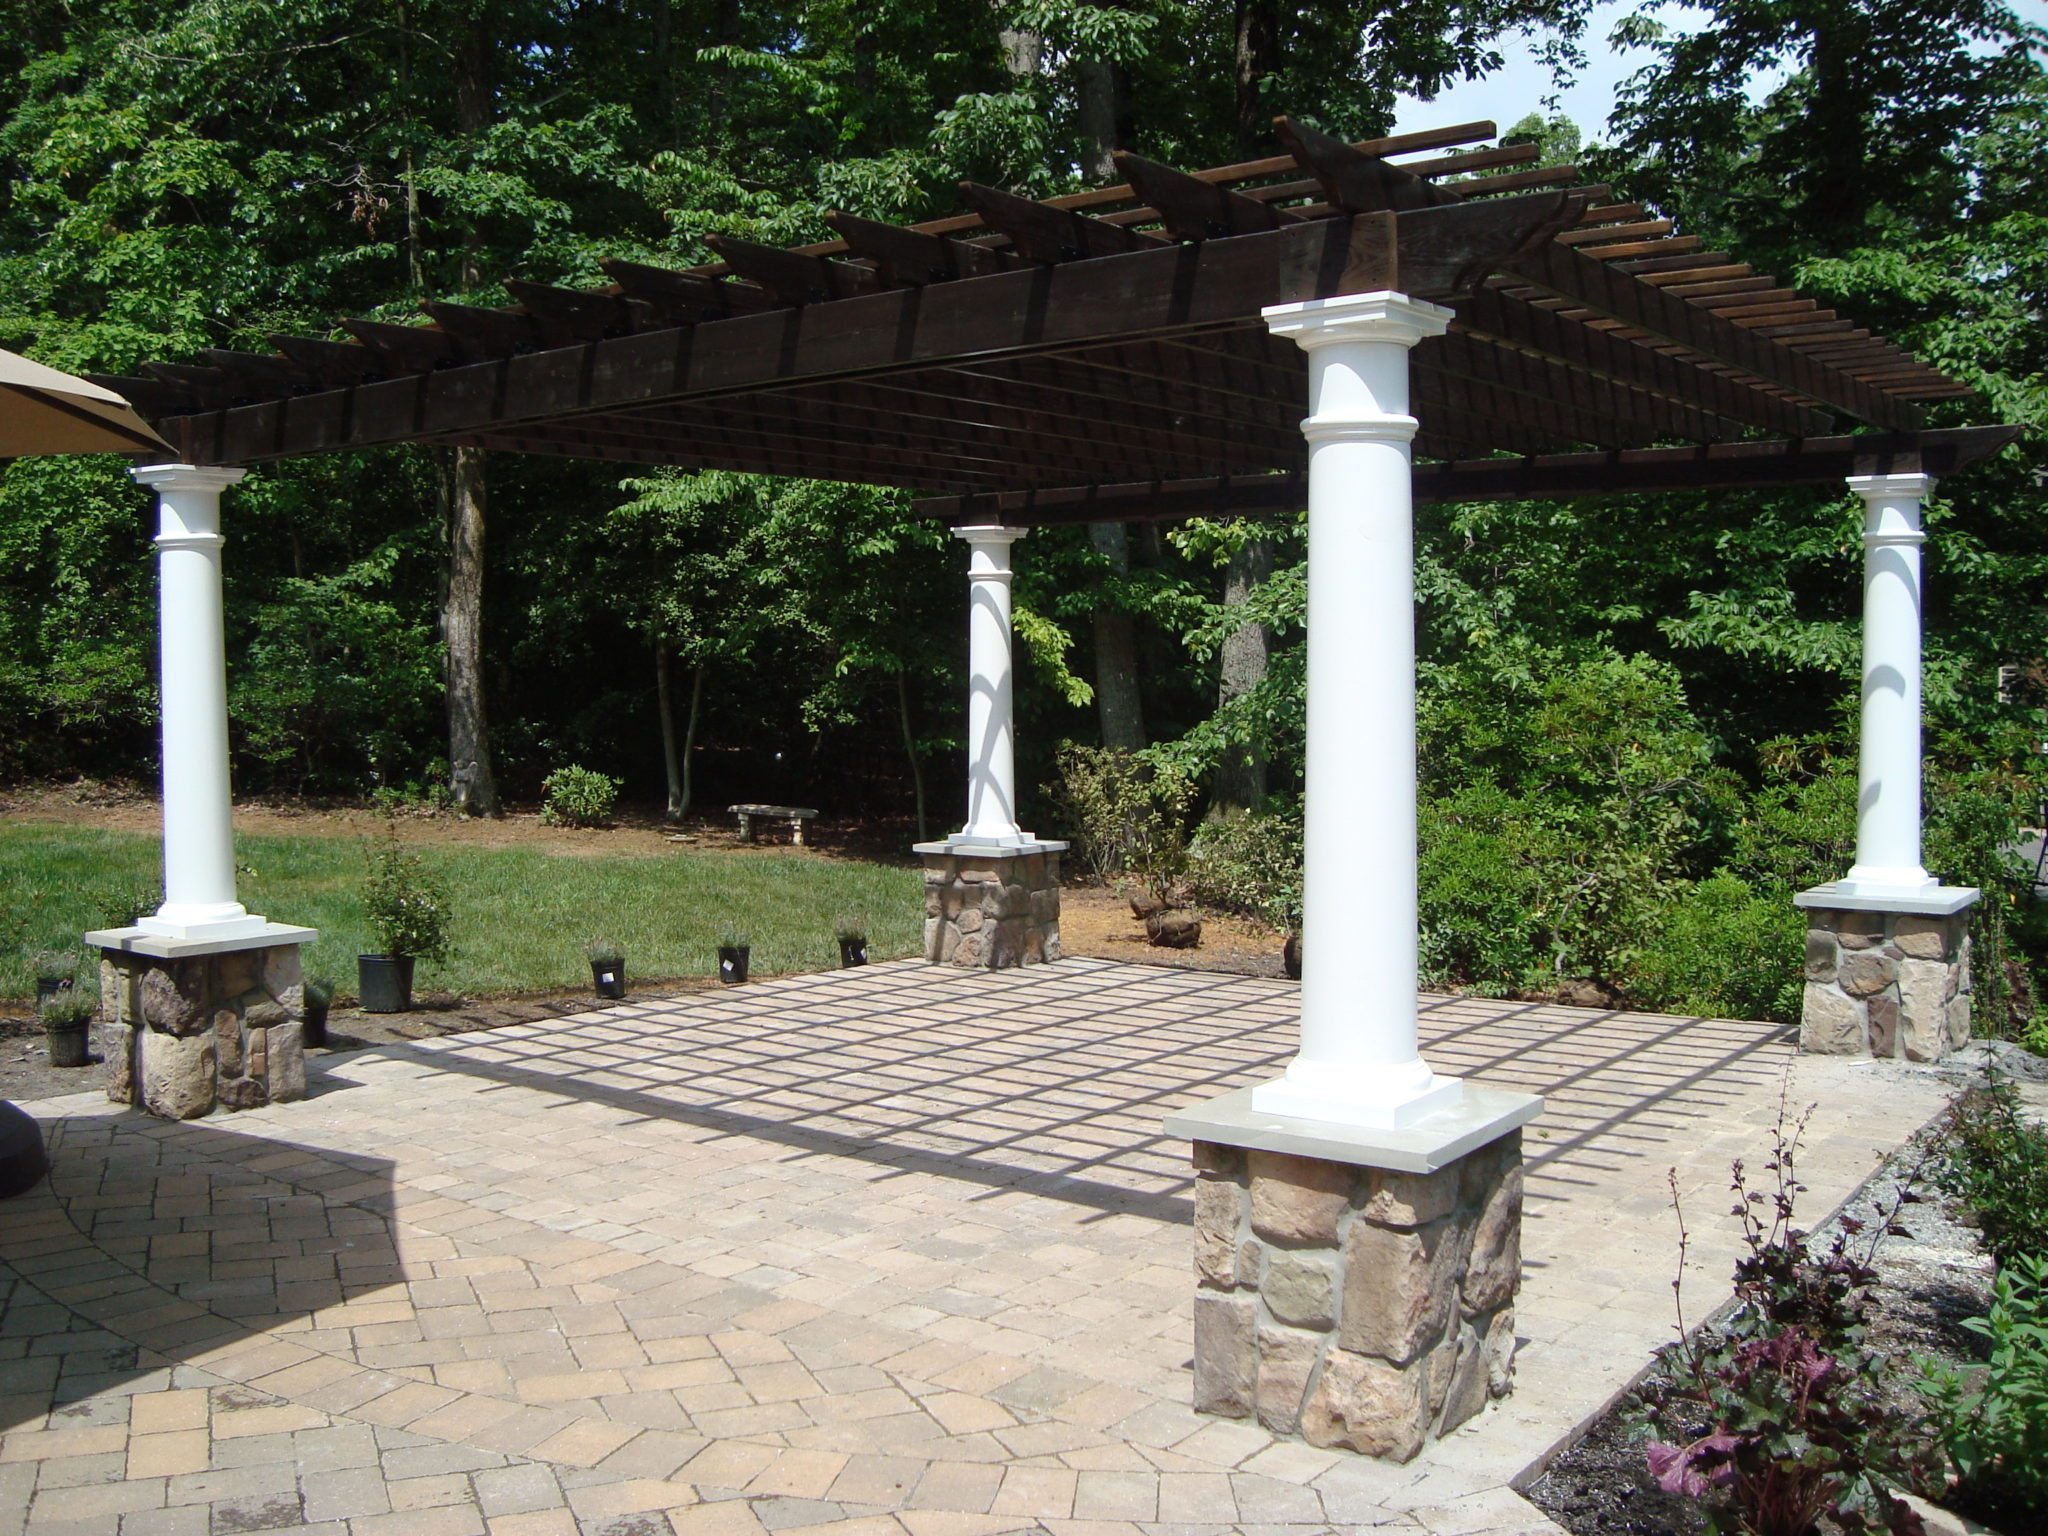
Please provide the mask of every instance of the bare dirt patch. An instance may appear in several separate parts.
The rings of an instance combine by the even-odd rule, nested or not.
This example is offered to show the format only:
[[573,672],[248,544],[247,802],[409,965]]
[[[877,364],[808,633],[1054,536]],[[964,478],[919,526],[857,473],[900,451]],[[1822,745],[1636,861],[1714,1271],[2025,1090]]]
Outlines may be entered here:
[[[741,840],[736,819],[719,808],[698,811],[677,824],[666,823],[656,807],[622,807],[611,827],[585,830],[543,823],[538,806],[513,806],[498,818],[471,818],[426,811],[400,813],[410,842],[488,849],[527,849],[568,857],[656,856],[683,849],[743,856],[768,853],[790,844],[785,825],[764,823],[758,844]],[[157,835],[161,830],[161,808],[155,793],[130,785],[80,780],[71,784],[27,786],[0,793],[0,814],[19,821],[57,823]],[[371,837],[383,830],[384,812],[361,804],[253,799],[235,803],[236,831],[261,836]],[[910,829],[887,821],[820,821],[810,823],[807,848],[821,855],[909,863]]]
[[1246,975],[1279,977],[1284,974],[1282,959],[1283,936],[1239,917],[1203,911],[1201,945],[1185,951],[1152,946],[1142,922],[1133,916],[1126,896],[1111,888],[1090,884],[1065,886],[1061,896],[1061,945],[1064,953],[1121,961]]

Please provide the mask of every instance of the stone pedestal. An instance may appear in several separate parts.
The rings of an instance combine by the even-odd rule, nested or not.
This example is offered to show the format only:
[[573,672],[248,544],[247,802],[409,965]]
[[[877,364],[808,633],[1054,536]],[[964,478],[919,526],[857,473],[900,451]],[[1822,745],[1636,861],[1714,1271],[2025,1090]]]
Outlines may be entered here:
[[1795,896],[1808,919],[1800,1047],[1808,1052],[1936,1062],[1971,1039],[1971,998],[1969,910],[1979,893],[1972,889],[1942,888],[1916,899],[1862,899],[1825,886]]
[[240,1110],[304,1096],[302,943],[315,936],[313,930],[271,924],[260,938],[204,942],[169,940],[137,928],[87,933],[86,942],[100,948],[100,1039],[109,1098],[165,1118],[192,1119],[220,1107]]
[[1015,847],[996,847],[955,841],[914,845],[925,864],[925,956],[929,961],[971,968],[1001,969],[1060,958],[1060,855],[1069,844],[1055,841],[1031,841]]
[[1539,1099],[1467,1089],[1476,1106],[1360,1149],[1341,1127],[1252,1115],[1247,1093],[1169,1119],[1168,1131],[1192,1136],[1196,1171],[1194,1405],[1199,1412],[1256,1420],[1271,1432],[1403,1463],[1507,1393],[1511,1384],[1523,1190],[1521,1125],[1541,1107]]

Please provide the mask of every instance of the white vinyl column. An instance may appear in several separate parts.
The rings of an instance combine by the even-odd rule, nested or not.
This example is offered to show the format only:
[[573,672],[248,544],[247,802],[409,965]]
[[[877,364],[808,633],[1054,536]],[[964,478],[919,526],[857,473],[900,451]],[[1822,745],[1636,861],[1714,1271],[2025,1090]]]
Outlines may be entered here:
[[1450,310],[1385,291],[1270,307],[1263,313],[1274,334],[1291,338],[1308,353],[1310,413],[1302,427],[1309,444],[1306,809],[1300,1050],[1282,1078],[1253,1089],[1253,1110],[1376,1129],[1402,1128],[1459,1103],[1462,1084],[1436,1075],[1419,1055],[1417,1022],[1418,948],[1415,627],[1411,445],[1418,424],[1409,411],[1409,350],[1418,342],[1446,331]]
[[1937,885],[1922,865],[1922,588],[1923,504],[1936,483],[1931,475],[1907,473],[1849,477],[1848,485],[1865,503],[1863,636],[1857,856],[1855,864],[1838,888],[1853,895],[1911,894]]
[[953,843],[1017,848],[1033,840],[1018,827],[1016,798],[1010,546],[1025,535],[1025,529],[996,526],[968,526],[953,530],[969,546],[970,616],[970,687],[968,709],[968,815],[966,825],[949,840]]
[[165,464],[133,469],[135,480],[158,491],[161,524],[155,540],[159,558],[163,824],[165,901],[157,913],[137,926],[161,937],[192,940],[234,939],[264,933],[269,926],[237,900],[232,832],[221,556],[220,507],[221,491],[243,479],[244,470]]

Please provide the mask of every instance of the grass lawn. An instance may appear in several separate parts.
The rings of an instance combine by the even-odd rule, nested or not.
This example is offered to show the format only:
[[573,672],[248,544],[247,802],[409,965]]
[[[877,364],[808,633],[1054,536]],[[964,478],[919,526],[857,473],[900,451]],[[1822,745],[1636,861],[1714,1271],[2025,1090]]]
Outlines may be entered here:
[[[711,973],[721,933],[736,928],[750,937],[756,974],[819,970],[837,965],[835,920],[843,914],[864,923],[875,960],[917,953],[922,945],[922,876],[917,869],[791,853],[723,854],[679,850],[658,855],[568,856],[538,850],[417,844],[422,861],[446,881],[454,920],[455,952],[444,965],[420,967],[420,988],[474,994],[589,986],[584,942],[600,934],[623,945],[629,976],[647,979]],[[26,951],[75,946],[80,932],[100,926],[133,892],[155,889],[160,879],[160,842],[150,835],[56,824],[0,824],[0,998],[26,998],[33,989]],[[351,837],[237,836],[240,897],[252,911],[321,930],[306,957],[308,975],[326,975],[353,996],[356,955],[369,947],[359,895],[368,848]]]

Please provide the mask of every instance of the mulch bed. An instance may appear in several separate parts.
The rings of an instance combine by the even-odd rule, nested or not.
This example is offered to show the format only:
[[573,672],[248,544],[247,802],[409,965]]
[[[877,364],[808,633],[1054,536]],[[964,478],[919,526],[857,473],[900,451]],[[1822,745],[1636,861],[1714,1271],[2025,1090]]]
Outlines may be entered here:
[[[1987,1346],[1961,1326],[1964,1319],[1986,1313],[1993,1268],[1968,1214],[1922,1182],[1923,1203],[1906,1206],[1901,1219],[1910,1237],[1889,1237],[1878,1250],[1867,1316],[1869,1346],[1899,1362],[1893,1374],[1894,1400],[1901,1408],[1917,1408],[1921,1400],[1913,1387],[1923,1357],[1950,1369],[1983,1363]],[[1708,1525],[1696,1502],[1662,1491],[1646,1469],[1644,1446],[1652,1438],[1683,1441],[1711,1426],[1676,1423],[1658,1435],[1650,1429],[1667,1397],[1660,1364],[1598,1419],[1525,1490],[1528,1498],[1573,1536],[1704,1536]],[[1898,1188],[1919,1164],[1928,1142],[1925,1130],[1891,1157],[1815,1235],[1824,1244],[1844,1215],[1869,1222],[1894,1203]],[[1979,1045],[1945,1066],[1959,1088],[1980,1078],[1985,1058],[1996,1059],[2002,1070],[2040,1082],[2048,1065],[2007,1045]],[[2042,1512],[1982,1505],[1956,1496],[1947,1501],[1957,1512],[2013,1535],[2042,1529]]]

